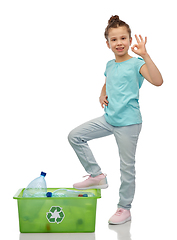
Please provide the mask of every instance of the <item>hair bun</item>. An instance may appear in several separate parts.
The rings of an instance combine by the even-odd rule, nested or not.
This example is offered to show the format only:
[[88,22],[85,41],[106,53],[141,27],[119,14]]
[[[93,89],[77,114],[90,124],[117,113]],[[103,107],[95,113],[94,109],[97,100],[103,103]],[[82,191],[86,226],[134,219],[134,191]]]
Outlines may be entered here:
[[108,22],[109,25],[114,22],[116,21],[119,22],[120,20],[118,15],[115,15],[111,17]]

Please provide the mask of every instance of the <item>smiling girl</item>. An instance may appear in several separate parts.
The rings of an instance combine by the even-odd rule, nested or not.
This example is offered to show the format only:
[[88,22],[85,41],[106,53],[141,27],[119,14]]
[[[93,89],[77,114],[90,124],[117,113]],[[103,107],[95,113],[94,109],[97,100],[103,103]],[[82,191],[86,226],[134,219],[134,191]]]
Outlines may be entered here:
[[77,155],[86,172],[90,174],[89,178],[82,182],[74,184],[73,187],[79,189],[85,189],[96,188],[103,189],[108,187],[106,174],[103,174],[90,149],[87,142],[90,140],[106,136],[113,134],[119,149],[120,164],[121,182],[119,193],[119,200],[117,212],[109,219],[109,224],[121,224],[131,220],[130,208],[134,197],[135,189],[135,156],[138,139],[141,130],[142,120],[139,104],[139,89],[141,88],[144,78],[152,84],[156,86],[161,86],[163,82],[162,77],[158,69],[151,59],[145,47],[148,38],[143,39],[141,35],[135,35],[137,43],[130,49],[142,58],[131,57],[128,52],[132,42],[131,31],[129,25],[119,19],[120,18],[116,15],[109,19],[105,32],[106,44],[111,49],[115,56],[115,58],[107,63],[105,73],[105,83],[103,86],[99,100],[102,107],[104,106],[105,114],[102,116],[85,123],[71,131],[68,137],[70,143]]

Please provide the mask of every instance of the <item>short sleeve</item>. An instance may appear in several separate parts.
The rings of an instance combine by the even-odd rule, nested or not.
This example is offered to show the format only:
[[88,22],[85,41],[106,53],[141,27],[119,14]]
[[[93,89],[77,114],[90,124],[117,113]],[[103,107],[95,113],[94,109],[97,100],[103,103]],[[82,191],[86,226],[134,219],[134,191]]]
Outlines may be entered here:
[[139,74],[140,72],[141,67],[145,64],[145,61],[141,58],[138,57],[137,62],[137,66]]
[[104,76],[107,77],[107,71],[105,69]]
[[143,83],[144,79],[145,78],[141,75],[140,71],[141,67],[145,64],[145,61],[141,58],[138,57],[136,63],[136,68],[138,72],[138,79],[139,83],[139,87],[140,89]]
[[108,63],[107,61],[106,68],[104,74],[105,77],[107,77],[107,69],[109,61]]
[[106,70],[105,68],[104,76],[107,78],[109,76],[109,72],[112,71],[112,66],[115,61],[115,59],[108,61],[106,65]]

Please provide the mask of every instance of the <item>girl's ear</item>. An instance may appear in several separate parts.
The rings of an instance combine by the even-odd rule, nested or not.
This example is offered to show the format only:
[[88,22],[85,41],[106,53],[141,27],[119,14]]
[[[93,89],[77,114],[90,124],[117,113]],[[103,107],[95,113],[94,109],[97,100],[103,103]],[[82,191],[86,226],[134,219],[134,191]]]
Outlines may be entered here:
[[110,49],[109,41],[107,39],[106,43],[108,48]]
[[132,36],[130,40],[130,46],[132,43]]

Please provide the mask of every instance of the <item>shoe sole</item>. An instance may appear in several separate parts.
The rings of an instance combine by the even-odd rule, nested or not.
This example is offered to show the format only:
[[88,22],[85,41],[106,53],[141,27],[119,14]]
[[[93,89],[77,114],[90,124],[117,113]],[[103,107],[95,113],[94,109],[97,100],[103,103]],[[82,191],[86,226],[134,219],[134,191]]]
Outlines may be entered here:
[[111,225],[118,225],[123,224],[129,221],[131,221],[131,217],[130,217],[125,220],[121,222],[115,223],[111,222],[107,222]]
[[104,184],[106,185],[99,185],[91,186],[83,188],[79,188],[75,187],[76,189],[81,190],[94,189],[104,189],[108,188],[108,184]]

